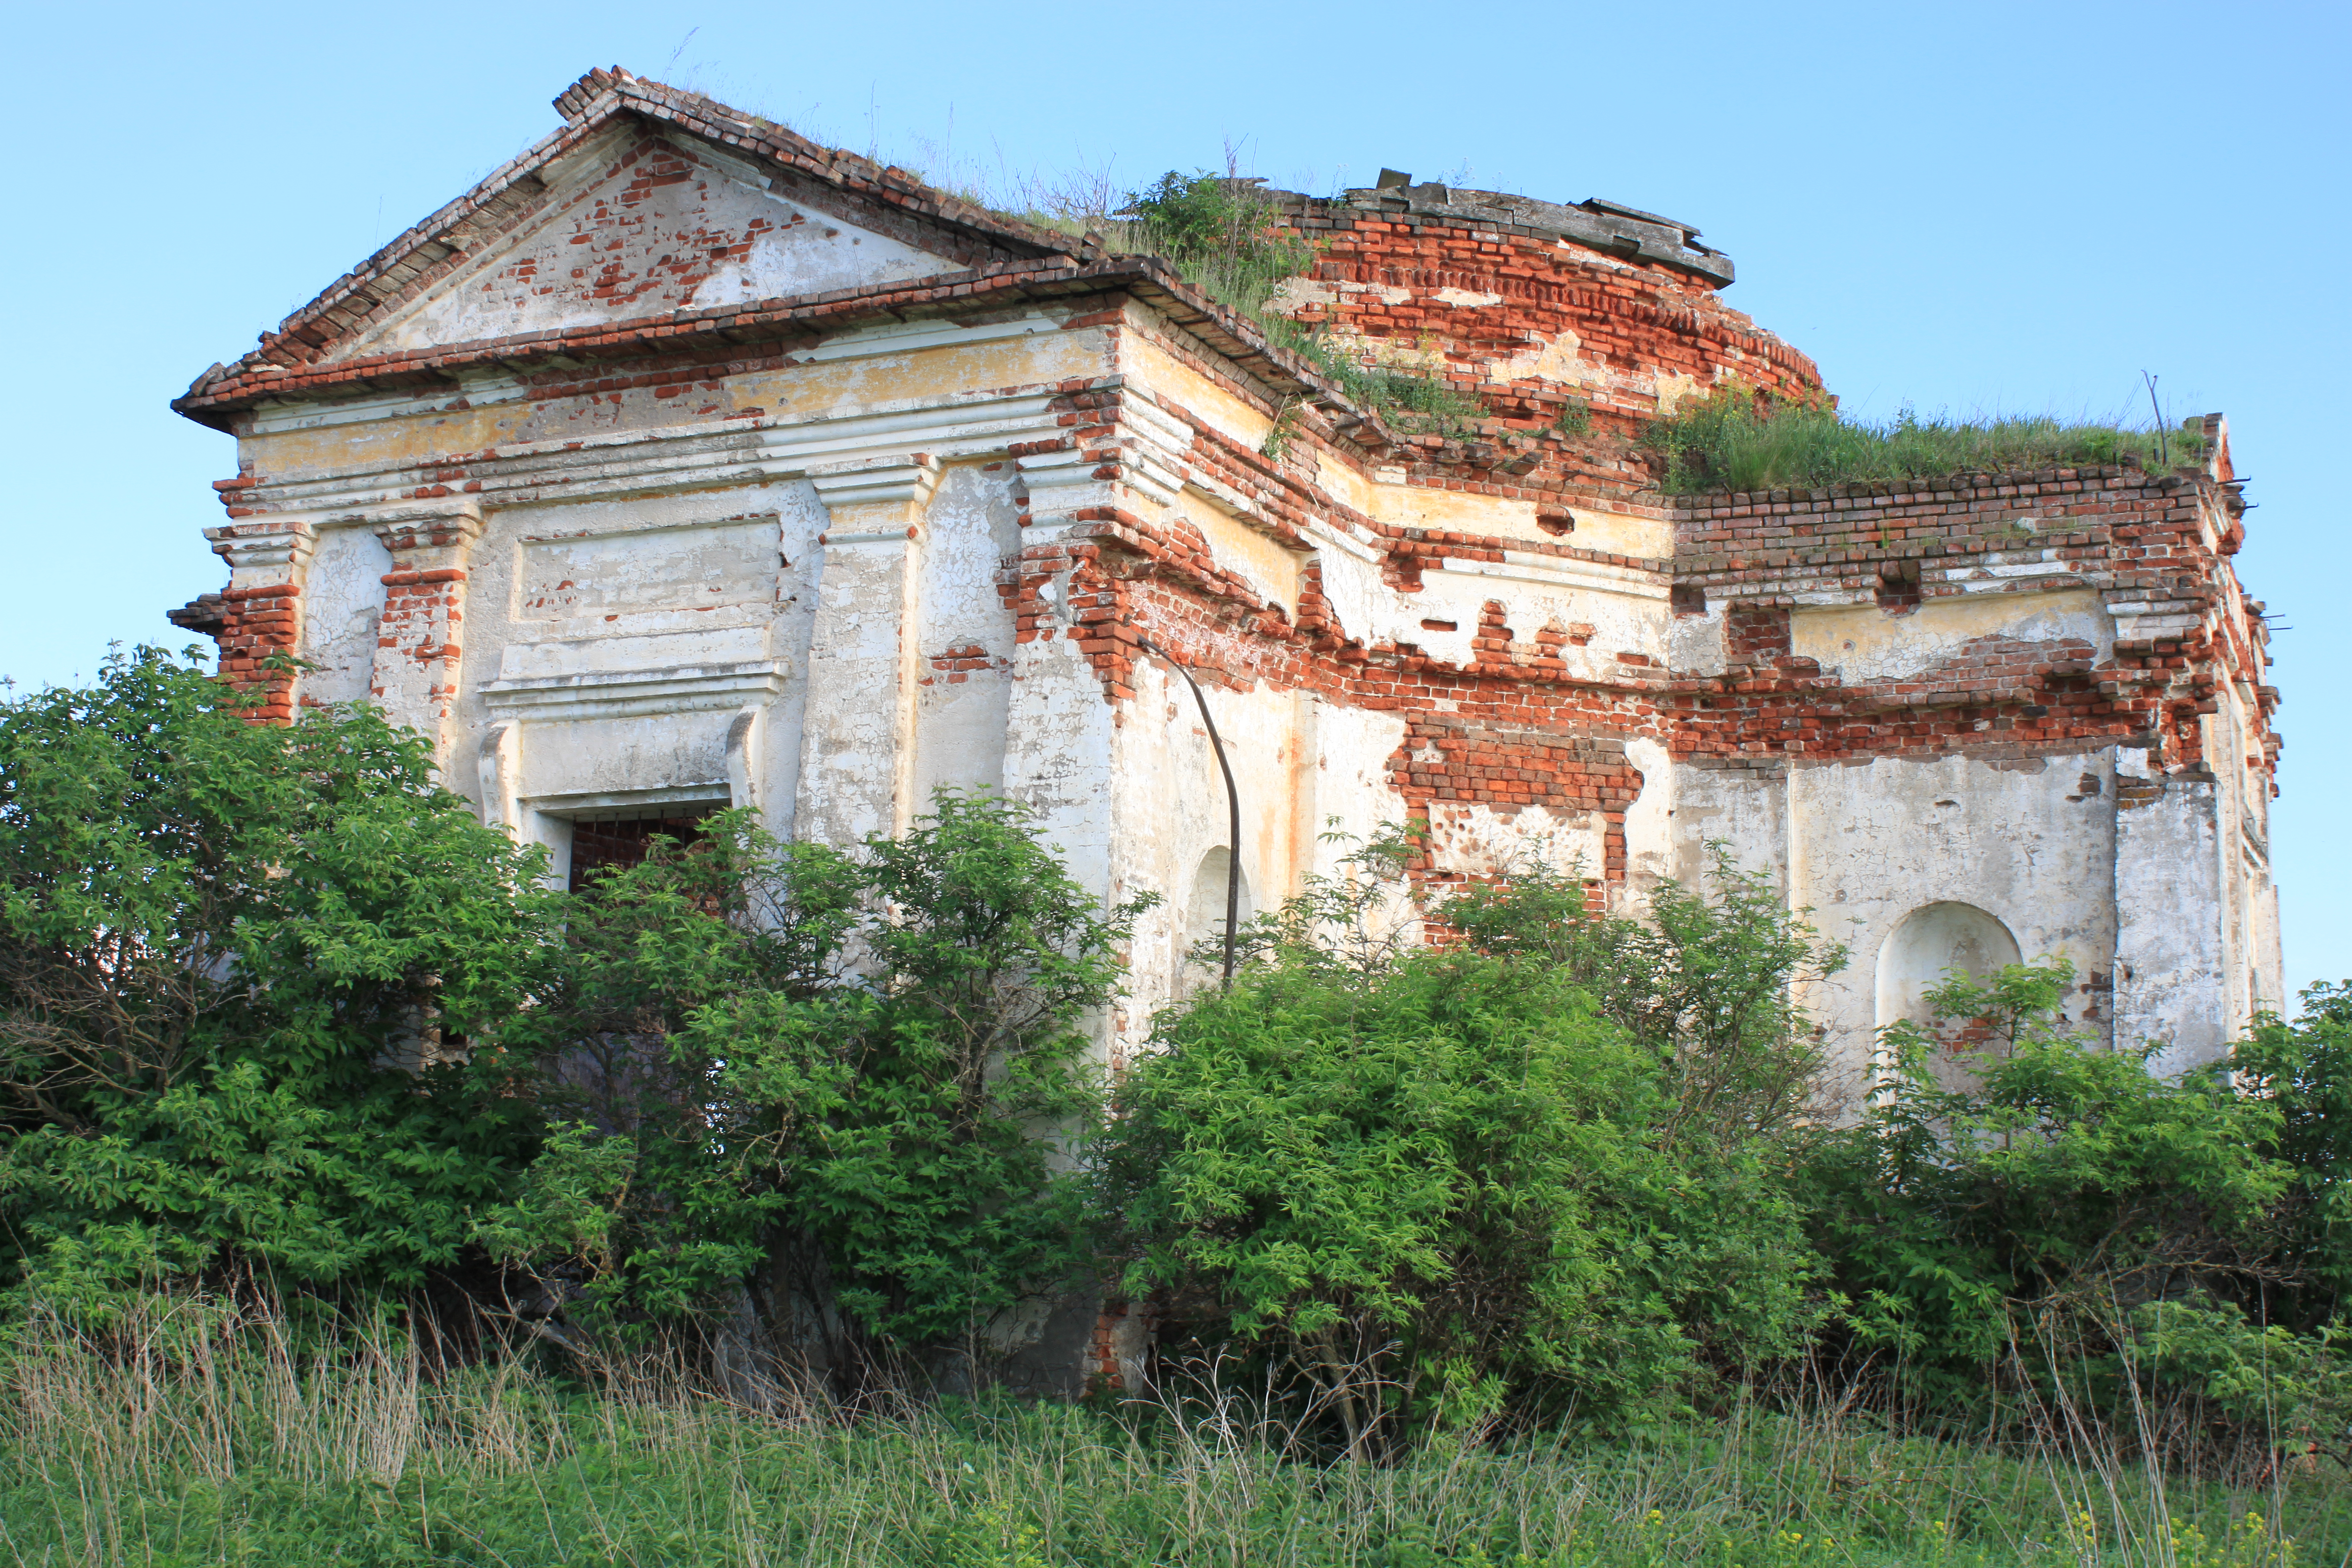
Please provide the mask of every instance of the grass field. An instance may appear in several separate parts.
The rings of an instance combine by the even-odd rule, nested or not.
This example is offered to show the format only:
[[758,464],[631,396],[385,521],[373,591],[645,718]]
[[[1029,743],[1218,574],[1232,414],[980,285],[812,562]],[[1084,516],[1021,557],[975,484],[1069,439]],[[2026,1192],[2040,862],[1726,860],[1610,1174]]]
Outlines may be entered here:
[[103,1355],[73,1336],[37,1331],[12,1348],[0,1468],[0,1554],[18,1563],[942,1564],[942,1568],[1166,1565],[1706,1564],[1991,1564],[2336,1565],[2352,1559],[2352,1501],[2339,1471],[2294,1468],[2257,1488],[2158,1475],[2089,1454],[1984,1449],[1901,1436],[1852,1415],[1747,1412],[1620,1442],[1442,1443],[1403,1464],[1326,1466],[1286,1460],[1233,1403],[1206,1399],[1183,1412],[1010,1404],[916,1405],[848,1424],[803,1405],[760,1414],[653,1378],[595,1394],[513,1363],[427,1381],[412,1356],[357,1341],[306,1356],[267,1331],[162,1322],[116,1336]]

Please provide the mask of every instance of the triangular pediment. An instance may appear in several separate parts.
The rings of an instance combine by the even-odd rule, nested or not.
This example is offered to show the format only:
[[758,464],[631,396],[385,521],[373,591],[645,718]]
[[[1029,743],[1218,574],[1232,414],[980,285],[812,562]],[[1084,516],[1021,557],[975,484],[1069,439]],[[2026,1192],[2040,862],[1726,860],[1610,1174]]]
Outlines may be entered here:
[[466,363],[627,352],[656,344],[673,329],[698,332],[773,302],[838,307],[868,293],[879,300],[934,279],[1095,258],[1093,247],[939,191],[904,171],[812,142],[785,127],[617,69],[590,71],[555,100],[565,124],[383,248],[294,313],[233,364],[213,365],[173,405],[191,417],[225,428],[233,411],[268,398],[360,386],[417,384]]
[[792,183],[700,140],[624,119],[542,172],[546,191],[509,229],[329,353],[330,360],[401,353],[638,320],[674,311],[865,288],[959,270],[969,263],[882,232],[890,216],[877,209],[867,225],[852,221],[856,199],[812,189],[796,201],[775,188]]

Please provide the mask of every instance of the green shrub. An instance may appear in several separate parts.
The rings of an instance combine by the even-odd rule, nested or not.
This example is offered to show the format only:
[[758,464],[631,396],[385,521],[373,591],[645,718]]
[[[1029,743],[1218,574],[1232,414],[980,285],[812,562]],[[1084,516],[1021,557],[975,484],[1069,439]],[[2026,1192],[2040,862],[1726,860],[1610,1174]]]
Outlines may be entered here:
[[2279,1157],[2289,1124],[2281,1101],[2300,1106],[2305,1136],[2333,1145],[2343,1135],[2311,1113],[2345,1092],[2341,1082],[2319,1083],[2314,1053],[2290,1050],[2272,1029],[2271,1065],[2305,1077],[2288,1098],[2215,1067],[2162,1079],[2148,1072],[2149,1049],[2099,1050],[2065,1026],[2062,1007],[2073,976],[2063,962],[2006,967],[1980,981],[1955,973],[1930,994],[1934,1024],[1899,1023],[1885,1032],[1897,1074],[1861,1123],[1829,1141],[1811,1166],[1819,1244],[1849,1302],[1844,1322],[1862,1345],[1895,1354],[1902,1386],[1942,1415],[1984,1418],[2007,1396],[2017,1418],[2085,1421],[2165,1446],[2225,1437],[2267,1453],[2271,1441],[2338,1438],[2352,1413],[2352,1371],[2326,1332],[2306,1337],[2267,1321],[2274,1290],[2295,1283],[2314,1260],[2284,1245],[2298,1167]]
[[2301,1014],[2294,1023],[2265,1016],[2232,1053],[2231,1065],[2241,1088],[2263,1099],[2281,1118],[2273,1153],[2294,1169],[2294,1179],[2279,1215],[2283,1226],[2277,1262],[2287,1281],[2270,1295],[2273,1318],[2306,1332],[2343,1318],[2352,1291],[2352,984],[2318,984],[2303,992]]
[[[427,744],[365,710],[309,711],[289,727],[254,724],[236,693],[154,648],[110,659],[95,688],[47,689],[0,704],[0,1189],[11,1274],[89,1304],[150,1274],[268,1271],[289,1288],[413,1289],[460,1261],[472,1207],[500,1199],[535,1143],[536,1112],[509,1092],[514,1064],[498,1047],[499,1028],[547,978],[553,904],[534,891],[543,867],[437,785]],[[461,1038],[472,1044],[472,1065],[402,1070]]]
[[491,1216],[482,1234],[502,1257],[586,1290],[620,1320],[688,1320],[728,1311],[746,1293],[774,1342],[789,1342],[796,1319],[824,1336],[824,1361],[853,1384],[898,1353],[968,1339],[1027,1295],[1060,1288],[1083,1262],[1075,1184],[1053,1159],[1057,1130],[1090,1116],[1097,1100],[1084,1018],[1117,993],[1116,950],[1140,902],[1106,911],[1037,840],[1028,810],[995,795],[943,792],[904,837],[869,838],[858,852],[773,841],[745,811],[724,814],[693,849],[662,847],[645,863],[607,875],[574,904],[561,984],[523,1021],[579,1118],[532,1167],[522,1200]]
[[2106,466],[2130,461],[2152,469],[2203,460],[2201,421],[2190,420],[2177,431],[2150,431],[2096,422],[2069,423],[2044,416],[1969,422],[1918,418],[1907,405],[1884,426],[1849,419],[1824,401],[1789,400],[1736,385],[1723,386],[1646,426],[1641,440],[1653,454],[1657,486],[1669,495],[1938,479],[1964,472],[2011,472],[2062,466]]
[[1157,1050],[1130,1072],[1102,1160],[1108,1203],[1134,1255],[1128,1288],[1199,1300],[1345,1429],[1351,1449],[1442,1426],[1565,1416],[1613,1425],[1675,1406],[1703,1389],[1718,1370],[1800,1350],[1816,1315],[1806,1291],[1815,1268],[1785,1181],[1813,1062],[1784,999],[1797,966],[1827,956],[1763,889],[1721,868],[1714,899],[1662,889],[1659,930],[1587,917],[1580,881],[1539,873],[1466,894],[1439,912],[1465,940],[1444,951],[1403,940],[1370,875],[1394,845],[1375,844],[1349,879],[1321,881],[1253,929],[1253,962],[1232,988],[1160,1019]]

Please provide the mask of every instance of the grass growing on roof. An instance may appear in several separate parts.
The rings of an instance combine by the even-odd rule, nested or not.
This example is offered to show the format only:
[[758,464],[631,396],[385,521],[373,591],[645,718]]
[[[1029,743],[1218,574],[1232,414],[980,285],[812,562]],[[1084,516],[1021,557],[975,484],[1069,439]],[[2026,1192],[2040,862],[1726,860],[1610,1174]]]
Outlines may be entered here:
[[2191,419],[2177,431],[2037,416],[1970,421],[1919,417],[1906,405],[1891,422],[1876,423],[1850,418],[1824,404],[1783,399],[1727,385],[1649,425],[1641,439],[1664,464],[1659,487],[1668,494],[1759,490],[1933,479],[1966,472],[2015,472],[2055,467],[2106,466],[2131,460],[2154,471],[2201,461],[2206,452],[2200,421]]
[[1271,203],[1254,185],[1227,174],[1170,173],[1148,189],[1130,195],[1123,225],[1110,241],[1118,248],[1161,257],[1173,264],[1187,283],[1255,323],[1269,341],[1305,360],[1355,403],[1402,431],[1459,437],[1471,434],[1485,407],[1432,371],[1411,365],[1370,363],[1331,334],[1303,325],[1274,308],[1280,283],[1307,272],[1318,248],[1296,234],[1274,226]]

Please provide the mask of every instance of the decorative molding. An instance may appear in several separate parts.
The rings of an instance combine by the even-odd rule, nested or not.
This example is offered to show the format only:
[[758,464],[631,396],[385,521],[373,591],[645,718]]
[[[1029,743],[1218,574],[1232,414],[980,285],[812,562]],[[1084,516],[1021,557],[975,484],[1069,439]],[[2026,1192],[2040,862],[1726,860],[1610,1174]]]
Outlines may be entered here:
[[522,724],[510,719],[489,726],[478,747],[478,773],[484,824],[520,832],[521,817],[517,797],[520,780]]
[[[301,572],[317,546],[316,530],[307,519],[287,518],[207,527],[204,531],[213,550],[227,563],[233,574],[282,571],[289,579]],[[245,586],[233,579],[232,586]]]
[[[846,471],[862,463],[905,464],[919,452],[935,463],[1002,456],[1010,447],[1063,437],[1053,403],[1062,395],[1049,388],[1009,395],[961,394],[940,399],[899,400],[814,417],[708,424],[508,446],[464,465],[467,482],[479,489],[446,498],[452,508],[488,508],[556,500],[575,501],[793,479],[820,471]],[[239,506],[315,525],[373,521],[380,512],[423,505],[415,493],[447,482],[446,461],[360,465],[296,479],[268,479],[239,492]]]
[[538,721],[631,717],[743,707],[747,700],[772,698],[786,689],[787,668],[783,660],[772,660],[493,680],[479,689],[484,704],[492,713]]
[[1670,596],[1666,573],[1609,566],[1570,559],[1505,551],[1503,563],[1449,556],[1441,559],[1445,573],[1524,582],[1549,588],[1612,593],[1664,601]]
[[765,706],[754,704],[742,707],[730,724],[726,743],[726,751],[731,803],[740,807],[759,805],[758,782],[761,772],[761,743],[764,736]]
[[[810,468],[805,475],[829,512],[837,515],[845,508],[898,506],[914,511],[927,505],[940,478],[940,463],[927,453],[917,452],[898,457],[825,464]],[[828,531],[827,543],[860,541],[860,536],[844,535],[837,539]]]
[[461,559],[482,531],[484,521],[479,502],[468,495],[431,502],[410,502],[386,507],[370,508],[361,518],[394,555],[423,549],[450,549]]
[[523,797],[520,804],[530,811],[576,821],[623,820],[642,816],[647,808],[667,805],[730,804],[731,784],[726,780],[692,782],[636,790],[542,795]]

